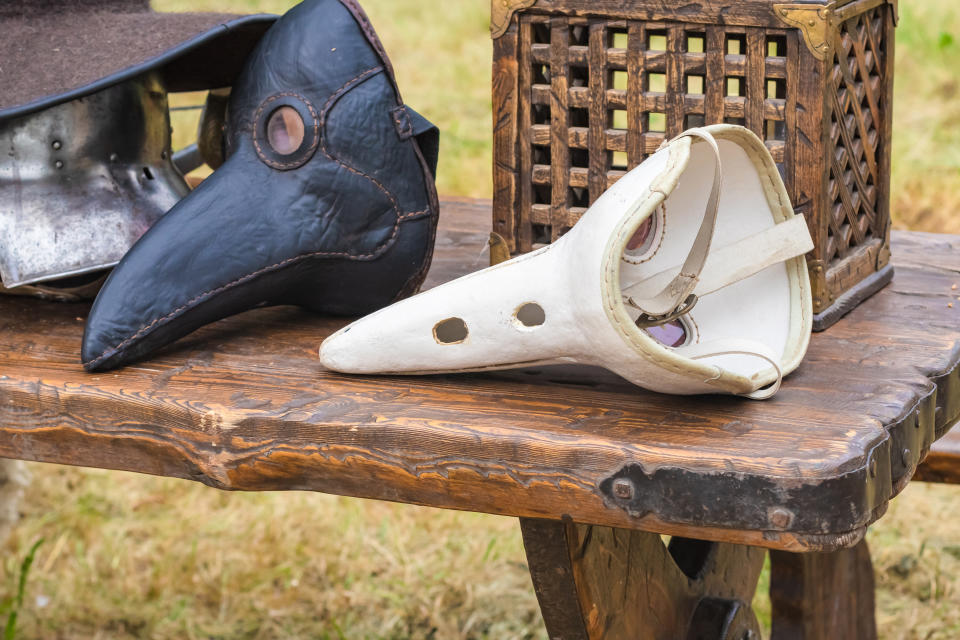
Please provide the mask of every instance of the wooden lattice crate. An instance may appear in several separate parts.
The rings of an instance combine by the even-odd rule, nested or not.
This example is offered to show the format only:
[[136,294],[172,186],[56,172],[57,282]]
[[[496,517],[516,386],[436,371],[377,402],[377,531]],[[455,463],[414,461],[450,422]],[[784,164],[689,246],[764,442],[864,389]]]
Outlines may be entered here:
[[744,0],[734,3],[706,0],[695,5],[646,0],[493,0],[494,203],[493,230],[513,255],[553,241],[569,229],[604,190],[670,138],[691,127],[722,122],[745,125],[763,139],[780,168],[796,210],[805,216],[816,244],[808,259],[813,285],[816,328],[824,328],[889,281],[889,182],[893,52],[896,11],[895,0],[864,0],[781,4],[762,0]]

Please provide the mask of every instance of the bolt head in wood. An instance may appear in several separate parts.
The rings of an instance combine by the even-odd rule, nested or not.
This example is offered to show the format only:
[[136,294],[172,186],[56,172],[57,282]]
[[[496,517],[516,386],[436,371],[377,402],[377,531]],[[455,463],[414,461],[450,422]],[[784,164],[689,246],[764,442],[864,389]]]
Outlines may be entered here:
[[636,489],[634,484],[631,480],[624,478],[621,478],[614,480],[612,487],[614,495],[618,498],[626,500],[631,500],[635,497]]
[[779,529],[786,529],[791,525],[795,515],[788,509],[781,507],[776,507],[770,511],[769,519],[772,526]]

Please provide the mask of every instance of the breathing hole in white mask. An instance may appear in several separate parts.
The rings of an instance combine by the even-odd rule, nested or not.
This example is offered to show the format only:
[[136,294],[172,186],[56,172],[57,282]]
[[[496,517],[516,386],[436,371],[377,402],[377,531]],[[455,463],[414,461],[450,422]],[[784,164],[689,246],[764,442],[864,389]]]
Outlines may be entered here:
[[433,329],[434,338],[438,344],[460,344],[466,341],[469,334],[467,326],[461,318],[453,317],[444,320],[436,324]]
[[529,302],[522,305],[517,309],[514,315],[515,321],[524,328],[534,328],[544,324],[545,320],[545,312],[539,304],[533,302]]

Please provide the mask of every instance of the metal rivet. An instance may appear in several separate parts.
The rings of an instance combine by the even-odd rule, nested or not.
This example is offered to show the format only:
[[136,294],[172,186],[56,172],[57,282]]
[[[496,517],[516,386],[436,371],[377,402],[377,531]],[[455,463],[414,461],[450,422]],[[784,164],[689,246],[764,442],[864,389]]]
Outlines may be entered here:
[[911,456],[911,450],[908,448],[904,448],[902,452],[902,456],[905,463],[909,461]]
[[109,161],[112,162],[117,162],[118,158],[118,155],[115,153],[111,153],[109,157]]
[[161,152],[161,158],[162,160],[166,160],[168,156],[167,151],[165,150]]
[[52,142],[52,146],[54,150],[60,150],[62,146],[62,144],[59,140],[55,140]]
[[620,478],[613,481],[613,492],[616,497],[627,500],[633,500],[635,493],[635,486],[631,480],[624,478]]
[[64,165],[63,161],[59,160],[55,161],[55,167],[58,169],[62,169]]

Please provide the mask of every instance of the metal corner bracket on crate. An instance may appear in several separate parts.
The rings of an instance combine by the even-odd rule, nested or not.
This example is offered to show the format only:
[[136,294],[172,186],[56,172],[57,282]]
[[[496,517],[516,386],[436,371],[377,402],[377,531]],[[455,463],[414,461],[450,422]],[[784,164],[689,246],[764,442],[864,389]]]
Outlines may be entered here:
[[534,5],[537,0],[492,0],[490,28],[492,38],[496,39],[503,35],[509,27],[510,22],[513,15],[517,10],[528,8]]
[[898,0],[856,0],[839,8],[836,1],[830,3],[825,6],[806,3],[782,3],[773,5],[777,17],[785,23],[800,30],[808,47],[817,59],[825,60],[830,51],[831,47],[828,35],[830,26],[844,22],[849,17],[886,3],[892,4],[894,9],[894,20],[896,24],[898,13]]

